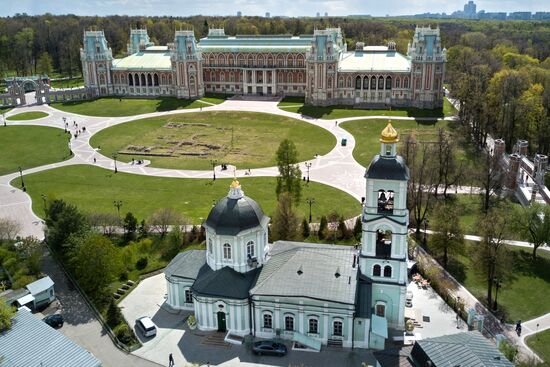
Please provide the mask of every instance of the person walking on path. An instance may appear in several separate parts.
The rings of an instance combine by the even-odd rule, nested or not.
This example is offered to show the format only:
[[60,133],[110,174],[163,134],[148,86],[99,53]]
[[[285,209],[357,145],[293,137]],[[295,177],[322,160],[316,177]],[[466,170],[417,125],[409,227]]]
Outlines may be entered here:
[[170,353],[169,356],[169,367],[173,367],[175,363],[174,364],[174,359],[172,353]]

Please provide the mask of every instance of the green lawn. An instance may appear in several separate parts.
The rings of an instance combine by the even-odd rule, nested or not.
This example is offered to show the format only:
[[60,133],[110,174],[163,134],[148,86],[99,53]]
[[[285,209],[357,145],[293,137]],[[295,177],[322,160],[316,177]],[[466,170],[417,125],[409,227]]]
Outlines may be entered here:
[[1,114],[5,113],[11,110],[13,108],[11,107],[0,107],[0,114]]
[[38,119],[43,118],[48,116],[48,114],[44,112],[38,111],[33,111],[31,112],[27,112],[21,113],[7,117],[6,119],[9,121],[22,121]]
[[211,159],[215,159],[220,163],[232,164],[242,169],[272,166],[276,165],[275,154],[280,142],[287,137],[296,143],[299,161],[312,159],[315,154],[325,154],[333,148],[336,142],[334,136],[325,130],[302,121],[281,116],[261,113],[215,111],[163,116],[134,121],[114,126],[99,132],[91,138],[92,147],[101,147],[101,154],[110,157],[117,151],[119,160],[128,162],[132,159],[149,159],[154,167],[211,170]]
[[546,363],[550,364],[550,348],[547,347],[550,345],[550,329],[541,332],[534,335],[530,336],[526,339],[527,345],[536,352],[539,357],[543,359]]
[[52,88],[71,88],[84,86],[84,82],[82,76],[77,78],[63,80],[51,81],[51,84],[50,82]]
[[444,102],[443,107],[443,112],[444,116],[452,116],[459,111],[449,102],[450,101],[446,98],[444,98],[443,101]]
[[9,126],[0,128],[0,175],[4,175],[10,173],[18,171],[19,166],[26,169],[64,160],[69,158],[68,143],[69,135],[64,133],[62,130],[49,127],[35,126]]
[[206,93],[204,97],[200,99],[202,101],[213,104],[219,104],[223,102],[229,98],[233,96],[232,95],[219,93]]
[[[550,312],[550,253],[546,251],[539,251],[537,261],[533,264],[531,256],[531,250],[510,246],[512,258],[511,271],[511,279],[505,280],[498,294],[499,309],[505,310],[507,322],[514,322],[519,319],[528,320]],[[451,261],[448,269],[453,276],[460,282],[475,296],[481,301],[485,303],[486,295],[486,281],[482,279],[475,273],[471,259],[475,252],[468,251],[474,246],[478,246],[478,242],[466,241],[467,250],[463,256],[455,256],[456,261]]]
[[[117,212],[112,201],[123,200],[122,213],[133,212],[140,220],[147,217],[158,208],[170,207],[178,210],[198,225],[206,218],[214,202],[227,194],[232,179],[218,179],[213,182],[209,179],[192,179],[162,178],[121,173],[114,174],[112,171],[87,165],[78,165],[54,169],[25,176],[26,189],[33,201],[33,211],[43,218],[43,201],[40,194],[44,194],[51,198],[60,198],[76,205],[82,210],[88,212]],[[342,191],[322,184],[310,182],[309,186],[303,185],[302,200],[297,209],[301,217],[308,215],[309,206],[305,202],[305,198],[314,197],[316,202],[313,206],[313,216],[315,220],[336,210],[347,218],[354,217],[360,213],[360,203],[352,197]],[[263,178],[246,178],[240,179],[245,194],[258,202],[268,216],[272,216],[276,205],[276,197],[275,193],[276,177]],[[19,179],[14,179],[13,184],[19,186]]]
[[[358,120],[341,123],[340,126],[352,134],[355,138],[356,144],[353,155],[357,162],[367,168],[374,156],[380,152],[380,133],[386,126],[389,120],[385,119],[373,119],[371,120]],[[436,139],[438,129],[447,127],[449,122],[442,120],[418,121],[420,120],[392,120],[392,124],[399,134],[400,140],[403,143],[405,135],[415,134],[418,140],[423,141],[431,141]]]
[[[210,105],[196,100],[179,99],[172,97],[147,99],[121,98],[102,98],[90,101],[80,101],[51,103],[51,106],[60,110],[72,113],[84,115],[104,117],[113,117],[130,116],[148,113],[181,109],[187,109],[203,107],[207,107]],[[221,103],[223,99],[216,97],[207,97],[207,102],[215,104]]]

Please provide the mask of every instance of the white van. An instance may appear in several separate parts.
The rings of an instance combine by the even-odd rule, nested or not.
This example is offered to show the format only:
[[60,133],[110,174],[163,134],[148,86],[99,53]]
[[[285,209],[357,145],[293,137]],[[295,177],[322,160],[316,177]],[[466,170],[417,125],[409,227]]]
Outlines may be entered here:
[[141,330],[141,331],[145,337],[149,337],[154,336],[156,335],[157,331],[156,325],[153,322],[150,317],[145,316],[136,320],[136,327]]

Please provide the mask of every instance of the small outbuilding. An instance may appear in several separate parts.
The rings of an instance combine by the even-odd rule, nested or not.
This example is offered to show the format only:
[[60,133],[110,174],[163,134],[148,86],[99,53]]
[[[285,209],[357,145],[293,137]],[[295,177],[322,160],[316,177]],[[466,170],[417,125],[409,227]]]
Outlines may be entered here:
[[55,299],[54,283],[52,279],[48,276],[40,279],[27,285],[26,288],[34,299],[33,301],[33,305],[35,308],[53,302]]

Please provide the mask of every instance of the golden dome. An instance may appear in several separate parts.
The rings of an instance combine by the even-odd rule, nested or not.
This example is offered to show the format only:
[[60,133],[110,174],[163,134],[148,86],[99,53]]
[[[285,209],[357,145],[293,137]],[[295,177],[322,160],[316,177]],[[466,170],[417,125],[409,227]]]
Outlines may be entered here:
[[391,121],[389,121],[387,126],[382,130],[381,135],[380,141],[383,143],[395,143],[399,141],[397,132],[393,127],[391,123]]
[[230,188],[239,188],[240,186],[240,185],[239,181],[235,178],[234,178],[230,186]]

